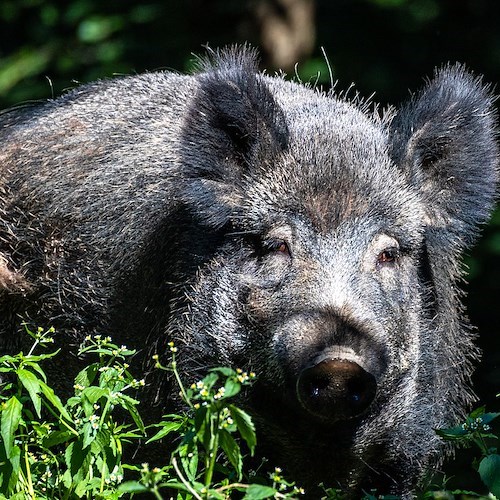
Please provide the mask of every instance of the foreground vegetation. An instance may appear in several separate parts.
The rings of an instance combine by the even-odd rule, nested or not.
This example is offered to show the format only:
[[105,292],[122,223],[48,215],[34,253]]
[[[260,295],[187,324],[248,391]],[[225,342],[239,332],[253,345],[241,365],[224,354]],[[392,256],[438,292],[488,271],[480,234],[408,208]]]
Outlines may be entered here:
[[[176,368],[176,347],[171,343],[172,360],[168,368],[157,363],[157,369],[173,371],[187,409],[186,413],[165,415],[160,422],[146,428],[139,413],[139,402],[134,396],[145,383],[134,378],[125,360],[135,353],[125,347],[115,345],[109,337],[87,337],[79,352],[95,359],[76,376],[73,396],[63,402],[51,387],[43,370],[43,362],[58,355],[59,350],[45,351],[53,342],[53,329],[32,331],[27,330],[34,343],[27,354],[7,355],[0,357],[0,373],[5,381],[0,386],[0,498],[19,499],[109,499],[128,498],[149,492],[151,498],[212,499],[242,498],[246,500],[298,498],[305,492],[300,487],[284,479],[281,469],[277,468],[267,475],[244,468],[244,453],[253,454],[257,444],[254,425],[249,415],[231,402],[244,386],[251,384],[254,374],[226,368],[217,368],[210,371],[205,378],[188,388],[184,386]],[[490,424],[499,414],[485,412],[483,407],[471,414],[462,425],[437,432],[445,439],[457,441],[464,445],[477,445],[481,455],[473,464],[491,495],[500,498],[500,459],[496,447],[499,438],[491,431]],[[147,445],[165,438],[178,445],[162,467],[124,463],[123,448],[143,439]],[[483,495],[460,490],[448,491],[442,485],[421,494],[425,498],[451,498],[459,496],[479,497]],[[324,499],[342,499],[342,491],[325,488]],[[395,498],[367,491],[366,499]],[[124,413],[129,416],[126,423],[122,423]]]

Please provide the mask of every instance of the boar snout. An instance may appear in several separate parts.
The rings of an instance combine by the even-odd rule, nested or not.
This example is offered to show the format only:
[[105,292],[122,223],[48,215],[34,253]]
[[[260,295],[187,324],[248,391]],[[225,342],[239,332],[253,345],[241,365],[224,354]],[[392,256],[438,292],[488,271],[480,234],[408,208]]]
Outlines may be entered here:
[[345,420],[361,415],[370,405],[375,397],[377,385],[375,377],[354,361],[343,359],[327,359],[303,370],[297,379],[296,392],[300,404],[307,412],[321,419],[330,421]]

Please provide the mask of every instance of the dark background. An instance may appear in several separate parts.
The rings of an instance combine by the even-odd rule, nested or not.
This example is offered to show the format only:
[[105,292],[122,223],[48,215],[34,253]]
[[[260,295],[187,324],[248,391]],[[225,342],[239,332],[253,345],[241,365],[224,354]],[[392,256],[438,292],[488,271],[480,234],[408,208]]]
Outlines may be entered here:
[[[500,81],[500,0],[127,0],[0,0],[0,109],[27,100],[50,98],[77,84],[122,73],[126,74],[158,69],[189,71],[192,67],[193,53],[202,53],[207,43],[212,47],[247,41],[261,49],[262,67],[272,72],[280,68],[291,74],[297,73],[304,80],[312,80],[328,86],[331,77],[320,47],[326,51],[338,89],[347,89],[353,81],[361,95],[366,97],[375,92],[375,100],[385,107],[388,103],[397,104],[409,97],[409,89],[417,90],[434,68],[448,62],[461,62],[493,84]],[[500,211],[497,211],[478,245],[464,260],[469,269],[467,306],[471,320],[479,328],[483,359],[475,377],[476,391],[489,409],[499,409],[495,395],[500,389],[500,351],[497,338],[497,326],[500,322]]]

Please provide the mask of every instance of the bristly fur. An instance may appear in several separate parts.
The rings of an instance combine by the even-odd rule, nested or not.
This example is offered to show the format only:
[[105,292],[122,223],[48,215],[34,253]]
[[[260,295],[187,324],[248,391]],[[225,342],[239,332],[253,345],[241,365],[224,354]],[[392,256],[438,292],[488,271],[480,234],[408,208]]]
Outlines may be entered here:
[[497,122],[490,88],[459,65],[442,67],[408,103],[379,115],[376,106],[359,99],[320,90],[259,73],[257,53],[247,46],[211,51],[199,61],[195,74],[187,76],[161,72],[108,80],[81,86],[52,101],[0,113],[0,354],[22,349],[21,321],[55,327],[64,353],[46,369],[64,395],[72,394],[72,377],[86,362],[76,358],[76,347],[86,335],[100,333],[137,350],[148,379],[144,399],[151,420],[181,403],[171,379],[152,370],[151,353],[166,357],[171,339],[179,345],[179,366],[186,381],[197,380],[212,366],[228,365],[257,372],[258,383],[238,401],[253,415],[259,431],[259,456],[267,456],[314,496],[317,483],[346,488],[353,497],[375,486],[379,492],[410,496],[427,469],[437,465],[444,451],[433,429],[454,423],[474,399],[469,383],[478,353],[457,292],[461,253],[472,245],[493,207],[498,174]]

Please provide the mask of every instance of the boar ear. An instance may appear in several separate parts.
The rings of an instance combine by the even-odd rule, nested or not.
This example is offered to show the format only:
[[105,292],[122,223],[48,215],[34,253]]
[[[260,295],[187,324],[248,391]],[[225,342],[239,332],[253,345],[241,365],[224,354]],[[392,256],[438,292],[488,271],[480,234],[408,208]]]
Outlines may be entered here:
[[201,63],[201,73],[197,75],[197,90],[186,116],[182,133],[184,174],[189,181],[187,188],[188,204],[195,207],[197,214],[212,226],[224,226],[236,207],[241,205],[241,199],[245,194],[245,180],[272,163],[274,157],[287,147],[288,131],[283,113],[266,84],[264,77],[258,73],[256,55],[252,50],[245,48],[235,48],[212,54],[212,58]]
[[434,77],[425,88],[397,113],[391,124],[393,156],[396,162],[404,170],[410,181],[420,192],[427,212],[429,229],[445,231],[448,239],[462,248],[471,245],[477,232],[477,225],[485,222],[493,209],[497,177],[498,151],[496,143],[496,117],[493,110],[493,101],[489,87],[482,84],[481,80],[466,72],[462,66],[456,65],[437,70]]

